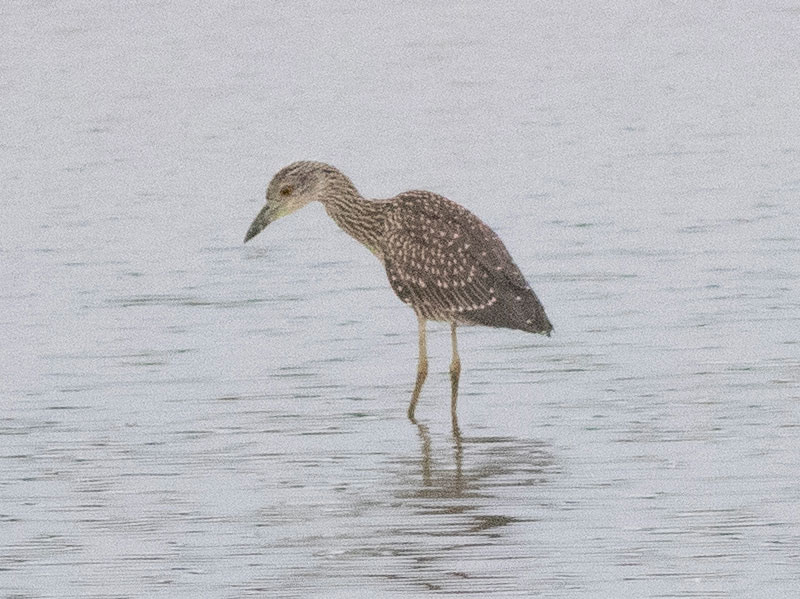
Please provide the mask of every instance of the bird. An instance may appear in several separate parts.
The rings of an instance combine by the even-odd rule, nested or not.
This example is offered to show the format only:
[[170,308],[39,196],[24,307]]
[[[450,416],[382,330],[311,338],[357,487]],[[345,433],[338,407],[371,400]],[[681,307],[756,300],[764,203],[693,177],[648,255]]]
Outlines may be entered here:
[[418,358],[416,379],[407,413],[409,419],[416,423],[415,412],[421,391],[428,374],[426,334],[428,321],[442,321],[450,324],[452,356],[449,369],[451,385],[451,419],[454,432],[458,431],[457,402],[461,365],[457,342],[457,327],[463,325],[480,325],[513,329],[550,336],[553,328],[542,304],[496,233],[468,209],[436,193],[418,190],[406,191],[388,199],[374,200],[363,197],[349,178],[332,165],[316,161],[297,161],[279,170],[267,186],[265,204],[254,218],[244,237],[246,243],[275,221],[317,200],[340,228],[371,251],[383,265],[391,287],[400,300],[414,309],[418,322]]

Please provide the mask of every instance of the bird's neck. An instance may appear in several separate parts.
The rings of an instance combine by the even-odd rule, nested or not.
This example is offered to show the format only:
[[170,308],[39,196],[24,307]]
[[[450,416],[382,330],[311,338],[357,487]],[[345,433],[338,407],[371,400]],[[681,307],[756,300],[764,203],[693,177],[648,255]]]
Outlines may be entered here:
[[383,259],[382,251],[385,216],[385,206],[383,202],[369,200],[362,197],[353,186],[332,191],[323,202],[326,211],[339,227],[374,253],[379,259]]

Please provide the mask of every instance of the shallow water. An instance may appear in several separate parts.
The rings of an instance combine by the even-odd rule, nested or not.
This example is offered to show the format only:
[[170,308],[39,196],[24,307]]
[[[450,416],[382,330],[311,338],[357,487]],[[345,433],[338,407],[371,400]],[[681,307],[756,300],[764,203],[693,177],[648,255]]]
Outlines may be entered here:
[[[571,597],[782,597],[795,593],[800,575],[800,321],[799,164],[800,8],[795,2],[692,4],[662,2],[639,8],[611,3],[553,9],[549,3],[441,3],[422,9],[375,7],[350,0],[296,6],[238,2],[201,9],[190,3],[9,2],[0,9],[1,167],[0,272],[0,597],[424,596],[430,594]],[[408,188],[432,188],[470,207],[499,232],[545,305],[556,329],[551,339],[505,330],[461,329],[460,437],[449,428],[449,336],[444,325],[431,326],[429,375],[414,424],[405,419],[416,363],[416,319],[392,294],[379,264],[314,206],[273,225],[245,247],[241,241],[273,171],[301,157],[336,163],[368,196],[385,197]]]

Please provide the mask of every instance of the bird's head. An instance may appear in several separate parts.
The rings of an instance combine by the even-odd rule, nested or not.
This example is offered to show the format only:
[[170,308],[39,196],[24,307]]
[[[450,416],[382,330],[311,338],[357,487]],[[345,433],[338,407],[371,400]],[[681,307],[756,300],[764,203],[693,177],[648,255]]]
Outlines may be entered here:
[[264,229],[268,224],[301,208],[313,201],[322,201],[343,188],[353,188],[352,184],[340,171],[329,165],[318,162],[303,161],[293,163],[285,167],[275,174],[268,186],[266,193],[266,203],[250,225],[244,240],[246,242]]

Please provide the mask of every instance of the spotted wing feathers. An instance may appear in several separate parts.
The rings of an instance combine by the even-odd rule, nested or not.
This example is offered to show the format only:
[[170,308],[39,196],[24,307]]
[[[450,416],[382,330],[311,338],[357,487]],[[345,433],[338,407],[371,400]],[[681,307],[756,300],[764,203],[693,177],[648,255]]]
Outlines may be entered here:
[[512,328],[549,335],[552,328],[541,304],[497,235],[473,214],[458,204],[430,192],[413,191],[401,194],[393,199],[386,226],[384,261],[391,286],[401,300],[409,304],[426,319]]

